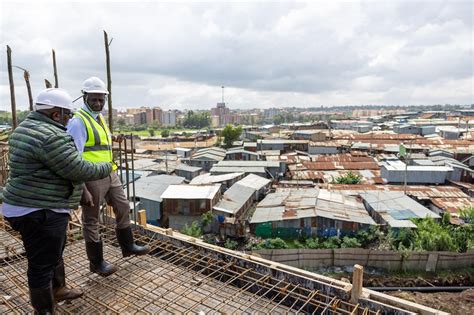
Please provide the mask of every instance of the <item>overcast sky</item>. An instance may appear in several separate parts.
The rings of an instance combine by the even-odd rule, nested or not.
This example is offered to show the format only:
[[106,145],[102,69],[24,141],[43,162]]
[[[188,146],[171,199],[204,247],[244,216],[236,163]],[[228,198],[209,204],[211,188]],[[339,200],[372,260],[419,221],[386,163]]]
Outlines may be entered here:
[[[71,3],[34,1],[26,2],[0,1],[0,41],[1,45],[0,82],[0,105],[4,110],[10,107],[6,50],[6,44],[13,49],[13,64],[29,69],[34,97],[44,86],[44,78],[54,82],[51,49],[56,51],[60,87],[67,89],[74,96],[78,96],[83,80],[92,75],[106,80],[103,29],[114,39],[110,45],[114,107],[160,106],[167,109],[212,108],[221,98],[221,85],[225,86],[225,100],[231,108],[255,108],[359,104],[474,104],[473,1],[311,1],[307,2],[282,1],[214,2],[196,2],[160,3],[156,1],[84,1]],[[14,69],[17,107],[26,109],[28,101],[22,71]]]

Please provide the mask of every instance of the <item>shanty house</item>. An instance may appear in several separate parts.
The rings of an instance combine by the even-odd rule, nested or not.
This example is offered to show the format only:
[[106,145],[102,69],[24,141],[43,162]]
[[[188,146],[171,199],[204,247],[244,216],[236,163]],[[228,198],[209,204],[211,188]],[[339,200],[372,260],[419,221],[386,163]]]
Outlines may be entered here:
[[243,172],[247,174],[251,173],[262,176],[267,177],[277,178],[286,171],[286,165],[284,162],[276,161],[222,161],[213,166],[211,170],[211,174],[217,174],[237,172]]
[[137,203],[137,210],[146,210],[147,216],[147,223],[159,226],[161,226],[162,212],[162,203],[161,194],[167,189],[169,185],[176,184],[180,184],[184,182],[184,178],[183,177],[167,175],[159,175],[155,176],[144,177],[135,181],[135,200]]
[[216,225],[218,233],[222,236],[242,237],[245,236],[247,213],[254,200],[255,189],[250,187],[239,185],[241,184],[236,183],[225,192],[222,199],[218,204],[214,206],[213,211],[214,216],[217,217],[217,225]]
[[267,193],[270,190],[271,186],[272,180],[253,174],[249,174],[244,178],[238,181],[236,184],[249,187],[254,189],[255,190],[254,197],[255,201],[260,201]]
[[190,165],[192,166],[199,167],[208,172],[212,167],[212,166],[220,161],[224,160],[227,150],[215,147],[210,147],[212,148],[207,148],[199,150],[193,154],[190,158]]
[[379,224],[388,226],[392,228],[416,228],[416,225],[409,219],[418,218],[431,218],[438,219],[441,217],[406,195],[402,192],[390,191],[369,191],[371,192],[359,193],[373,219]]
[[245,150],[242,148],[237,148],[235,149],[229,149],[226,154],[225,159],[226,160],[234,160],[241,161],[239,160],[248,161],[253,161],[258,160],[259,156],[260,155],[254,152]]
[[298,189],[279,189],[274,193],[269,194],[258,204],[250,222],[250,227],[254,234],[264,237],[278,237],[294,238],[305,236],[331,236],[352,234],[360,230],[376,224],[367,212],[362,202],[354,196],[347,196],[337,192],[314,188]]
[[217,184],[221,184],[221,191],[223,192],[229,188],[246,175],[243,173],[230,173],[218,175],[212,175],[209,173],[205,173],[194,178],[190,183],[192,185],[204,185]]
[[308,146],[309,140],[298,140],[276,139],[269,139],[267,140],[257,140],[257,152],[263,150],[279,150],[282,152],[287,152],[296,150],[308,152]]
[[200,175],[202,171],[202,168],[194,166],[191,166],[183,163],[179,163],[181,164],[178,164],[175,170],[175,174],[179,176],[184,177],[186,180],[190,181],[194,178]]
[[220,185],[190,185],[183,184],[179,185],[171,185],[165,190],[161,196],[163,203],[163,226],[179,230],[184,227],[185,224],[191,224],[192,221],[199,220],[200,216],[205,213],[212,210],[219,200],[220,196]]

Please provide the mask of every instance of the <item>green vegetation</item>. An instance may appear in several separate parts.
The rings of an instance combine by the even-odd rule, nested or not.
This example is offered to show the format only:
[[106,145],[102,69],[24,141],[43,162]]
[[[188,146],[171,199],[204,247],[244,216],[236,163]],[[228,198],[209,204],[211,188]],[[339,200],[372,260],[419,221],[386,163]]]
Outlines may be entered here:
[[283,239],[276,237],[278,238],[274,238],[266,239],[261,242],[257,244],[252,246],[252,249],[287,249],[291,247]]
[[227,239],[224,244],[224,247],[230,249],[234,250],[237,249],[238,246],[238,242],[235,241],[230,239]]
[[203,232],[200,225],[198,221],[194,221],[190,224],[192,225],[184,224],[186,225],[182,228],[181,233],[194,237],[201,237],[203,234]]
[[411,220],[417,225],[417,229],[389,229],[385,232],[376,227],[372,227],[367,230],[362,230],[352,236],[345,236],[341,238],[336,236],[327,238],[319,237],[314,237],[286,240],[279,238],[274,238],[264,239],[247,247],[254,250],[260,249],[277,248],[301,248],[324,249],[349,248],[367,248],[383,250],[393,250],[405,253],[412,251],[442,251],[465,252],[470,249],[474,249],[474,206],[461,211],[461,217],[466,223],[463,225],[451,225],[449,212],[445,214],[440,222],[430,218]]
[[213,215],[211,211],[208,211],[202,215],[199,221],[194,221],[190,224],[192,225],[185,224],[185,226],[181,229],[181,233],[194,237],[201,237],[208,226],[212,223]]
[[359,184],[362,178],[363,177],[350,171],[346,174],[347,175],[337,177],[336,179],[332,181],[332,183],[339,184]]
[[161,137],[165,138],[169,137],[170,133],[171,132],[167,129],[165,129],[161,131]]
[[229,148],[231,147],[233,142],[239,139],[240,136],[242,132],[242,128],[241,126],[235,127],[229,124],[222,131],[221,136],[224,138],[223,143],[224,141],[224,146],[225,148]]
[[[11,112],[1,112],[0,115],[0,124],[5,124],[12,125],[12,117]],[[30,112],[29,110],[24,110],[26,111],[18,111],[16,112],[18,124],[22,122]]]
[[210,125],[210,117],[208,112],[196,113],[192,111],[188,111],[187,115],[182,124],[184,127],[189,128],[195,128],[199,129],[203,128],[211,126]]

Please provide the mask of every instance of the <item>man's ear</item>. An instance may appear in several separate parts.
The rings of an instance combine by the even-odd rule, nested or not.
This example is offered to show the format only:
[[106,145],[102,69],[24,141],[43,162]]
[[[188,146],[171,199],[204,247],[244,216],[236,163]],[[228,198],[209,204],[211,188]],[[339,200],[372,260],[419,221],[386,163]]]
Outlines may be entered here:
[[59,122],[61,118],[60,115],[61,114],[57,111],[56,111],[52,113],[50,117],[51,117],[51,119],[57,122]]

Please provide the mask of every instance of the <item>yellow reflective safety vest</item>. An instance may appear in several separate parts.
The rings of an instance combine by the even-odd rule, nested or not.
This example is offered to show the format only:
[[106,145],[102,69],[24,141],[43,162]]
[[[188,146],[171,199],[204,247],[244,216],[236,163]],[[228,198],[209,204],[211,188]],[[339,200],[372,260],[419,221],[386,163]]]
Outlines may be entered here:
[[74,116],[81,119],[86,129],[87,135],[87,139],[85,143],[84,150],[82,155],[85,160],[92,162],[112,162],[113,166],[113,170],[117,170],[117,165],[113,162],[112,141],[111,133],[102,115],[100,113],[98,116],[100,124],[86,111],[82,109],[75,112]]

